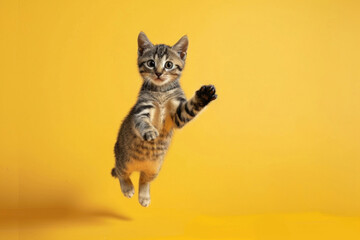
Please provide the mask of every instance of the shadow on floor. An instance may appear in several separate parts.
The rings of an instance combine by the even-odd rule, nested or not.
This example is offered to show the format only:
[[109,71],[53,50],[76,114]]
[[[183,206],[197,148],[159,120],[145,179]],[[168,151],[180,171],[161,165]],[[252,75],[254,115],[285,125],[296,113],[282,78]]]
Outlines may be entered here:
[[56,224],[69,224],[67,223],[76,224],[83,224],[81,223],[92,224],[90,223],[98,224],[107,219],[113,219],[117,220],[128,221],[133,220],[126,216],[115,211],[103,208],[83,209],[67,206],[57,206],[59,207],[46,208],[42,208],[4,209],[0,210],[0,228],[7,227],[25,227],[44,226]]
[[0,228],[23,227],[39,227],[57,224],[98,224],[108,220],[132,221],[132,218],[120,213],[116,210],[106,207],[101,206],[89,207],[84,207],[79,202],[80,197],[75,194],[75,191],[65,187],[53,186],[53,191],[41,189],[35,189],[38,194],[24,194],[15,201],[15,199],[13,199],[14,204],[10,204],[8,199],[6,200],[0,196]]
[[[8,186],[3,182],[0,194],[0,228],[17,227],[38,227],[56,224],[83,224],[100,223],[109,220],[131,221],[132,219],[109,206],[105,205],[86,207],[83,206],[84,197],[80,193],[83,189],[69,181],[60,174],[55,177],[50,177],[49,173],[44,175],[41,168],[35,168],[30,170],[32,174],[22,174],[22,171],[28,171],[24,167],[22,170],[16,169],[10,179],[5,181],[16,181]],[[14,162],[18,159],[12,159],[8,162]],[[107,175],[110,180],[111,177],[109,172]],[[25,155],[23,158],[29,160]],[[54,166],[49,165],[49,168]]]

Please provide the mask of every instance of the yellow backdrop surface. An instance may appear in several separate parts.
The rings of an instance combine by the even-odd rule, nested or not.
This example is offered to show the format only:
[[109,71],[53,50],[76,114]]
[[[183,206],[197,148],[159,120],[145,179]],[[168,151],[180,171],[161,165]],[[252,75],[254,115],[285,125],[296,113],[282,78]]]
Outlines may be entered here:
[[[222,238],[229,239],[360,239],[360,5],[358,1],[72,1],[8,1],[0,0],[0,145],[0,234],[6,239],[125,239],[129,238],[176,239]],[[129,200],[122,196],[118,181],[110,176],[110,171],[114,164],[113,147],[120,123],[136,100],[141,81],[136,65],[137,49],[137,34],[143,30],[153,43],[173,44],[185,33],[189,38],[187,64],[181,80],[182,87],[189,98],[202,84],[215,84],[219,97],[199,117],[176,133],[160,174],[151,187],[152,202],[149,208],[142,208],[137,201],[137,195]],[[138,182],[136,173],[132,181]]]

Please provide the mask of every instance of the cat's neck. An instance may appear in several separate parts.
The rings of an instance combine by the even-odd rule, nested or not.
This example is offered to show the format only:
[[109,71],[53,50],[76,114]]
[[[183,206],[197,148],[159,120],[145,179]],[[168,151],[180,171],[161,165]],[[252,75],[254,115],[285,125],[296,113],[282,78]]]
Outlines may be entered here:
[[149,81],[145,81],[142,86],[141,89],[141,91],[145,91],[162,92],[166,92],[172,90],[176,88],[180,88],[180,84],[178,79],[174,81],[172,81],[170,82],[160,86],[154,84]]

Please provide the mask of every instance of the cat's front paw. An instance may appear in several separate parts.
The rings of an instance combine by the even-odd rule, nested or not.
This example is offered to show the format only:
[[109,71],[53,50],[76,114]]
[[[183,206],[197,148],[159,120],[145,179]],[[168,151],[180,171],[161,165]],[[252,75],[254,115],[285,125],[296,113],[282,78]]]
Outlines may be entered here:
[[143,139],[146,141],[151,141],[157,138],[159,135],[158,131],[156,129],[152,129],[147,131],[143,134]]
[[207,105],[210,102],[216,99],[217,97],[216,93],[216,89],[215,89],[214,85],[204,85],[197,91],[196,92],[197,99],[198,99],[200,104],[203,106]]

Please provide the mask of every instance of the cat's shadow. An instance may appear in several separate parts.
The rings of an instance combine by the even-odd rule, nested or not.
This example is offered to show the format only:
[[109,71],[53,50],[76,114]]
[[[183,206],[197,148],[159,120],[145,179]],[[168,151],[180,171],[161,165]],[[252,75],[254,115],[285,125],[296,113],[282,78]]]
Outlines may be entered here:
[[57,224],[98,224],[104,222],[104,220],[115,220],[128,221],[132,220],[130,217],[113,210],[102,207],[103,208],[81,208],[65,204],[60,204],[56,205],[52,204],[51,206],[37,206],[22,208],[4,209],[0,210],[0,228],[5,227],[38,227]]
[[[5,191],[0,194],[0,228],[15,227],[39,227],[58,224],[64,225],[83,224],[100,224],[106,221],[116,220],[119,221],[131,221],[132,219],[119,211],[105,206],[99,206],[85,207],[78,203],[80,198],[74,191],[70,191],[68,186],[61,186],[55,183],[51,186],[57,191],[47,189],[45,194],[44,189],[38,188],[35,194],[27,195],[23,194],[18,200],[12,203],[4,197]],[[28,184],[33,186],[35,184],[29,183]]]
[[109,221],[132,221],[131,217],[121,213],[117,206],[113,206],[106,205],[106,203],[95,205],[93,204],[85,206],[82,204],[85,200],[81,194],[82,190],[79,186],[75,186],[70,182],[60,176],[56,178],[51,178],[47,175],[43,175],[41,170],[34,168],[31,177],[23,178],[20,177],[22,172],[16,168],[14,180],[17,175],[18,183],[17,188],[14,189],[15,184],[3,187],[0,192],[0,231],[5,228],[20,227],[39,227],[51,225],[96,224],[100,224]]

